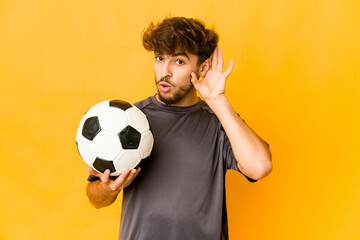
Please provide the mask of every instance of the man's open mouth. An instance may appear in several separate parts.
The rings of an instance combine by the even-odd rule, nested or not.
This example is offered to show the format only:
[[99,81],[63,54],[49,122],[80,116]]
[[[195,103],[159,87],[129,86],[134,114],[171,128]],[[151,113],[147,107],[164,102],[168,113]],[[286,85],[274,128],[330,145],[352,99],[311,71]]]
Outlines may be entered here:
[[170,91],[171,87],[171,85],[167,83],[163,82],[160,82],[159,85],[160,91],[166,93]]

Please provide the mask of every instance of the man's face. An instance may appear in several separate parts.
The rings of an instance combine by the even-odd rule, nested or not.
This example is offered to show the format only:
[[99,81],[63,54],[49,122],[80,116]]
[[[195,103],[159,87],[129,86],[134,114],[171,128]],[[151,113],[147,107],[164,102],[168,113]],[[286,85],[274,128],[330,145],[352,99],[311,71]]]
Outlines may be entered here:
[[178,52],[168,55],[163,55],[155,53],[154,69],[155,75],[155,79],[158,93],[158,97],[160,101],[168,105],[174,105],[178,104],[182,101],[192,98],[196,96],[196,92],[191,82],[191,72],[194,72],[197,76],[198,74],[199,67],[197,63],[198,61],[198,56],[185,52]]

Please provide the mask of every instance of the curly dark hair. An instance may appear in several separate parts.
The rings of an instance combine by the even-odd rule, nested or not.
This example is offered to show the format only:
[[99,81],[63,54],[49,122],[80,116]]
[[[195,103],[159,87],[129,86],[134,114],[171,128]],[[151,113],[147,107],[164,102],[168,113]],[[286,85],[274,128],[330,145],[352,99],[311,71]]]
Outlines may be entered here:
[[157,24],[151,23],[142,35],[142,40],[144,48],[149,51],[153,51],[159,54],[172,54],[178,51],[186,51],[199,57],[198,60],[199,65],[211,56],[218,43],[218,34],[212,29],[206,29],[204,23],[197,19],[181,17],[173,17],[167,18]]

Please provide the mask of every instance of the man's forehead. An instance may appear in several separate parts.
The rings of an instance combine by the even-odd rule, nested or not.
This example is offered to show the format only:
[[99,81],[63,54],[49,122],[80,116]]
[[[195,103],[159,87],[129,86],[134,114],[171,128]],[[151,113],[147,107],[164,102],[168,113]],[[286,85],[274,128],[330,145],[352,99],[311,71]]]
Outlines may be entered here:
[[197,55],[195,55],[183,50],[178,50],[180,51],[176,51],[172,53],[169,53],[165,52],[165,53],[154,51],[154,54],[157,55],[166,55],[172,57],[183,56],[190,60],[190,57],[197,57]]
[[189,54],[188,54],[185,52],[176,52],[170,55],[173,57],[182,56],[183,56],[189,59],[190,60]]

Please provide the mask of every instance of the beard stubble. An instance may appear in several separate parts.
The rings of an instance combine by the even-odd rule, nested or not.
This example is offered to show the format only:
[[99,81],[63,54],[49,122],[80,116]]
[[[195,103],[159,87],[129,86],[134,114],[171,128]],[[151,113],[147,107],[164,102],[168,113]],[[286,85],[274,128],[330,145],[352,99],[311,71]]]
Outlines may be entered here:
[[177,88],[177,86],[174,86],[167,78],[163,78],[158,81],[157,82],[155,77],[155,82],[159,99],[165,104],[168,105],[172,105],[177,103],[183,99],[183,97],[187,95],[194,87],[190,80],[186,85],[184,85],[179,87],[171,95],[169,94],[163,94],[159,89],[157,84],[160,82],[165,82],[171,85],[172,90],[175,88]]

